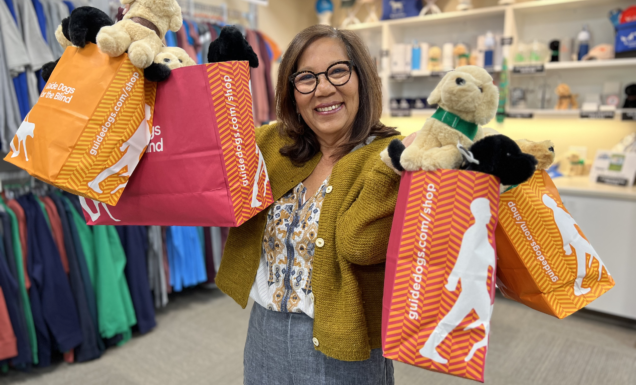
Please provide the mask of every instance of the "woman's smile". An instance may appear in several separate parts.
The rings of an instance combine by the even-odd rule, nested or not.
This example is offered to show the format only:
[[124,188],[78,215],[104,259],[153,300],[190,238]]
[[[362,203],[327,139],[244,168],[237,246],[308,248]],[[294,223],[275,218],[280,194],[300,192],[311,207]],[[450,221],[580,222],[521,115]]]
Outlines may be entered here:
[[323,103],[317,106],[314,110],[320,115],[332,115],[339,112],[343,110],[344,106],[344,102],[333,102],[329,103]]

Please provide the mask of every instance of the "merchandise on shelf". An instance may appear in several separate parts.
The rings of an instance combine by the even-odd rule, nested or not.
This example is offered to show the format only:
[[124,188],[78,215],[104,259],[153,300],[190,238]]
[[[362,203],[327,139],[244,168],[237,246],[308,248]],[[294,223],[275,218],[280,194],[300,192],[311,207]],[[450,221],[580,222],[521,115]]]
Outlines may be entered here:
[[603,87],[602,98],[603,106],[608,107],[613,107],[613,109],[619,108],[620,100],[620,82],[604,82]]
[[636,21],[631,21],[633,22],[623,23],[617,26],[616,29],[615,50],[617,58],[627,58],[636,57]]
[[459,11],[464,11],[469,10],[473,8],[472,0],[459,0],[458,4],[456,8]]
[[454,66],[453,54],[454,46],[452,43],[447,43],[443,45],[442,54],[442,67],[443,71],[449,71],[453,70]]
[[412,46],[411,65],[411,69],[414,70],[421,70],[421,60],[422,56],[421,51],[421,47],[418,43],[414,41]]
[[555,92],[558,97],[557,105],[555,107],[556,110],[578,109],[577,95],[572,94],[569,86],[564,83],[560,83],[555,90]]
[[485,46],[484,59],[484,63],[483,67],[485,68],[494,67],[494,56],[495,42],[495,38],[492,32],[488,31],[486,34],[484,42]]
[[579,61],[583,59],[584,56],[588,54],[589,50],[591,36],[589,31],[587,25],[584,25],[582,30],[579,33],[577,37],[577,43],[578,47],[577,52],[577,58]]
[[426,4],[421,10],[419,14],[421,16],[423,16],[427,14],[437,14],[442,13],[441,9],[435,4],[437,0],[424,0],[425,4]]
[[558,40],[552,40],[549,44],[550,52],[551,50],[550,62],[558,62],[559,60],[560,45],[560,41]]
[[582,61],[591,60],[607,60],[614,59],[615,54],[614,51],[614,47],[610,44],[600,44],[591,49],[588,54],[587,54],[581,59]]
[[565,37],[567,38],[563,38],[560,40],[559,49],[559,61],[562,62],[567,62],[572,61],[572,46],[573,42],[572,38],[569,38]]
[[331,25],[331,19],[333,12],[333,3],[329,0],[318,0],[316,3],[316,12],[319,20],[319,24],[326,25]]
[[438,72],[442,71],[442,66],[441,62],[442,50],[437,46],[431,46],[428,53],[428,70],[431,72]]
[[469,50],[465,44],[460,43],[455,46],[453,52],[455,60],[455,67],[459,67],[464,66],[469,64],[470,54],[469,55]]
[[401,18],[418,16],[422,8],[420,0],[383,0],[383,11],[382,20],[386,20],[399,19]]

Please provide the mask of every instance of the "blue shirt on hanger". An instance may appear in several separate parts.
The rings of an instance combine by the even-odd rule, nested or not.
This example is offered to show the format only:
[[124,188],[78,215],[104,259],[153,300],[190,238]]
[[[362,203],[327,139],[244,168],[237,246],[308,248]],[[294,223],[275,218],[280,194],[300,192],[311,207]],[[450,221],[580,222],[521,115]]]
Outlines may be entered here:
[[[13,78],[14,86],[18,102],[21,118],[24,119],[30,110],[30,101],[28,93],[28,89],[26,73],[24,72]],[[17,18],[14,6],[13,0],[4,0],[13,18],[17,26]]]

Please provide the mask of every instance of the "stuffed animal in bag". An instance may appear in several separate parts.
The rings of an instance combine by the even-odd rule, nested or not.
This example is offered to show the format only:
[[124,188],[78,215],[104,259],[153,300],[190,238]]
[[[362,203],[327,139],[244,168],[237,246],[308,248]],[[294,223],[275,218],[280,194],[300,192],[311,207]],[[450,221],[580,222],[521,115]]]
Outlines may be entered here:
[[[73,46],[82,47],[89,43],[96,43],[96,37],[101,28],[106,26],[110,26],[114,24],[110,17],[100,10],[92,7],[78,7],[73,11],[69,17],[64,19],[56,31],[56,38],[63,47]],[[159,53],[154,59],[152,65],[144,70],[144,74],[147,80],[158,82],[166,80],[173,69],[179,68],[196,64],[184,50],[178,47],[162,47]],[[43,65],[42,75],[43,79],[47,82],[60,59]]]
[[531,178],[535,171],[538,162],[534,156],[524,153],[517,144],[511,139],[503,135],[488,136],[475,142],[468,151],[460,148],[464,159],[461,169],[480,172],[496,176],[500,179],[500,183],[507,186],[520,184]]
[[549,140],[539,142],[535,142],[523,139],[515,141],[522,152],[533,156],[537,161],[536,170],[546,170],[553,164],[555,157],[554,144]]
[[387,165],[400,171],[414,171],[418,170],[433,171],[437,169],[456,169],[462,164],[463,158],[457,146],[459,142],[465,149],[470,147],[474,141],[483,138],[484,134],[480,126],[487,123],[495,117],[499,99],[498,87],[494,85],[491,75],[485,69],[475,66],[464,66],[447,73],[433,91],[428,99],[428,104],[438,104],[438,108],[431,118],[427,119],[422,129],[418,131],[412,144],[406,150],[400,140],[395,140],[391,142],[388,148],[381,153],[381,158]]
[[259,64],[258,57],[249,44],[243,36],[238,28],[231,26],[227,26],[222,28],[220,35],[217,39],[210,43],[208,54],[208,61],[212,63],[228,61],[248,61],[250,67],[257,68]]
[[[61,46],[65,49],[70,46],[83,47],[89,43],[96,44],[96,37],[99,31],[103,27],[115,24],[108,15],[99,9],[87,6],[75,8],[71,13],[70,16],[62,20],[55,32],[56,39]],[[50,62],[43,65],[41,76],[47,82],[60,59],[55,60],[57,61]]]
[[163,45],[162,40],[169,29],[176,32],[181,28],[182,24],[181,8],[176,0],[121,0],[126,9],[122,20],[111,26],[101,28],[97,36],[97,44],[101,51],[112,57],[117,57],[127,51],[131,63],[142,70],[149,67],[160,52]]

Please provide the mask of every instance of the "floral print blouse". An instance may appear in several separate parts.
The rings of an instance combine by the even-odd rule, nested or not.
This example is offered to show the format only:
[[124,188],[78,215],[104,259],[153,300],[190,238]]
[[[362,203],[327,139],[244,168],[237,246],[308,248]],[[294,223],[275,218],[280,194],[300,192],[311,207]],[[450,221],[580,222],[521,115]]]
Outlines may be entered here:
[[313,295],[311,287],[312,265],[322,203],[325,197],[329,178],[327,178],[312,197],[306,197],[306,188],[302,182],[270,207],[268,214],[266,227],[263,239],[261,259],[254,284],[250,295],[257,303],[272,311],[304,313],[313,318],[314,310]]

